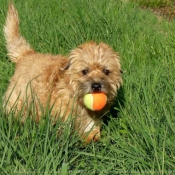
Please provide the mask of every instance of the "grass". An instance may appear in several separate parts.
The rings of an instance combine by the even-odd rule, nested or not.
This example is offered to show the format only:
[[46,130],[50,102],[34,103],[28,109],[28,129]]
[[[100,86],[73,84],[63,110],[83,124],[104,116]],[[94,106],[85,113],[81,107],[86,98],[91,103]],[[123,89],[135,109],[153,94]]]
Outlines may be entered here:
[[[21,3],[16,0],[15,5],[19,12],[21,23],[21,32],[36,50],[45,53],[49,52],[55,54],[59,53],[66,54],[71,49],[84,42],[89,40],[102,41],[111,45],[114,49],[120,53],[122,67],[124,71],[123,78],[124,82],[114,105],[109,114],[109,119],[107,123],[103,125],[102,138],[100,142],[91,144],[84,147],[75,135],[71,136],[71,129],[65,126],[60,137],[55,137],[57,127],[51,127],[49,119],[49,113],[45,115],[45,120],[38,124],[29,119],[27,120],[25,125],[21,125],[13,118],[6,119],[1,106],[0,117],[0,174],[89,174],[175,174],[175,146],[174,142],[175,128],[175,85],[174,81],[175,71],[175,38],[174,33],[175,25],[175,21],[158,20],[152,13],[141,10],[132,3],[119,0],[103,1],[97,0],[85,1],[81,0],[69,1],[56,0],[46,1],[43,0],[37,1],[32,0]],[[7,1],[1,0],[0,17],[0,94],[1,98],[7,87],[9,78],[13,75],[14,65],[7,59],[3,33],[3,23],[4,25],[7,6]],[[59,128],[61,124],[58,123]]]

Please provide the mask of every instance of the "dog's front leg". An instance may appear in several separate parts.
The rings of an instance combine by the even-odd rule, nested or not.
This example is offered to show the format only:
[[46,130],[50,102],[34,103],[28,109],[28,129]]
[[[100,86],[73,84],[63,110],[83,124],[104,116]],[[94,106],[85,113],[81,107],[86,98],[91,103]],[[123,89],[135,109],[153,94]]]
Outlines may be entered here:
[[86,132],[84,133],[82,138],[85,144],[89,144],[91,141],[95,142],[100,140],[100,127],[98,126],[94,126],[92,130],[88,132]]
[[91,141],[95,142],[99,140],[100,138],[100,128],[99,124],[97,125],[98,122],[95,121],[91,119],[87,120],[86,118],[86,121],[82,122],[81,123],[80,132],[79,130],[80,136],[85,144],[89,144]]

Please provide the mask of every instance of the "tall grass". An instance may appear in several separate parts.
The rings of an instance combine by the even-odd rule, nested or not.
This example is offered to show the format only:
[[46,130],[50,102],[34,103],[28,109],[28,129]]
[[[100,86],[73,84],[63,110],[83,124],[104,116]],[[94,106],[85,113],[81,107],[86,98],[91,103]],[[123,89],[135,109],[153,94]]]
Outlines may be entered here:
[[[109,120],[103,125],[102,138],[100,142],[85,146],[79,141],[77,135],[71,135],[71,128],[64,126],[58,122],[56,126],[50,125],[49,114],[46,114],[45,120],[38,124],[28,118],[23,126],[12,117],[6,118],[2,108],[0,112],[0,172],[4,174],[38,174],[129,174],[175,174],[175,146],[174,142],[175,128],[175,85],[174,81],[175,73],[175,47],[174,36],[175,21],[169,22],[164,20],[160,21],[152,14],[141,10],[133,4],[124,2],[117,0],[104,1],[96,0],[87,1],[79,0],[70,1],[54,0],[46,1],[42,0],[38,1],[31,0],[22,2],[15,0],[15,5],[19,12],[21,23],[21,32],[36,50],[44,53],[63,54],[67,54],[72,49],[85,41],[94,40],[98,42],[102,41],[107,43],[120,53],[122,68],[124,72],[123,77],[124,82],[115,103],[108,116]],[[7,59],[3,33],[3,27],[7,6],[6,0],[1,0],[0,17],[0,91],[1,98],[7,87],[8,81],[14,70],[14,65]],[[64,128],[60,137],[56,137],[57,128],[61,126]]]

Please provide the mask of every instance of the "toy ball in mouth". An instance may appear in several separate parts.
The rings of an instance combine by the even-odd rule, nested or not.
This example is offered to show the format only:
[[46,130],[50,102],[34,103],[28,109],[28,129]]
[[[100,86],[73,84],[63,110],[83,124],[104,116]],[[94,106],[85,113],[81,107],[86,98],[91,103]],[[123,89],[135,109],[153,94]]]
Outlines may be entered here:
[[97,93],[93,93],[87,94],[84,96],[84,103],[87,108],[93,111],[98,111],[104,108],[107,102],[107,98],[106,94],[105,94],[101,92]]

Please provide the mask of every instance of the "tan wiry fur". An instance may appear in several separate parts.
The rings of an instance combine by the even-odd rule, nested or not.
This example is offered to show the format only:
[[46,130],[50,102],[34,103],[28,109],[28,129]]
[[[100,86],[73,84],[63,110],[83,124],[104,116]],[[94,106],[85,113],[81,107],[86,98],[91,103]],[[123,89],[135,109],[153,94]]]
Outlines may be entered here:
[[[4,98],[4,106],[7,112],[10,112],[15,105],[17,107],[16,114],[23,108],[24,110],[23,116],[21,120],[24,122],[27,116],[25,112],[29,109],[28,104],[33,103],[35,104],[35,120],[39,121],[42,115],[42,109],[48,107],[52,107],[51,114],[55,121],[60,117],[64,121],[66,121],[69,115],[76,116],[75,122],[75,126],[83,140],[87,143],[99,140],[100,136],[100,117],[108,110],[116,96],[117,91],[122,83],[120,64],[118,54],[111,49],[108,45],[103,43],[97,44],[93,41],[86,43],[71,51],[67,57],[60,55],[43,54],[35,52],[35,51],[20,34],[19,29],[19,24],[18,13],[11,2],[9,6],[6,22],[4,29],[5,36],[7,44],[7,48],[8,54],[11,60],[16,63],[16,68]],[[107,104],[101,111],[91,111],[86,108],[83,103],[83,98],[85,94],[90,93],[96,91],[106,93],[108,99]],[[94,83],[100,87],[94,89],[92,87]],[[72,105],[77,109],[72,112]]]

